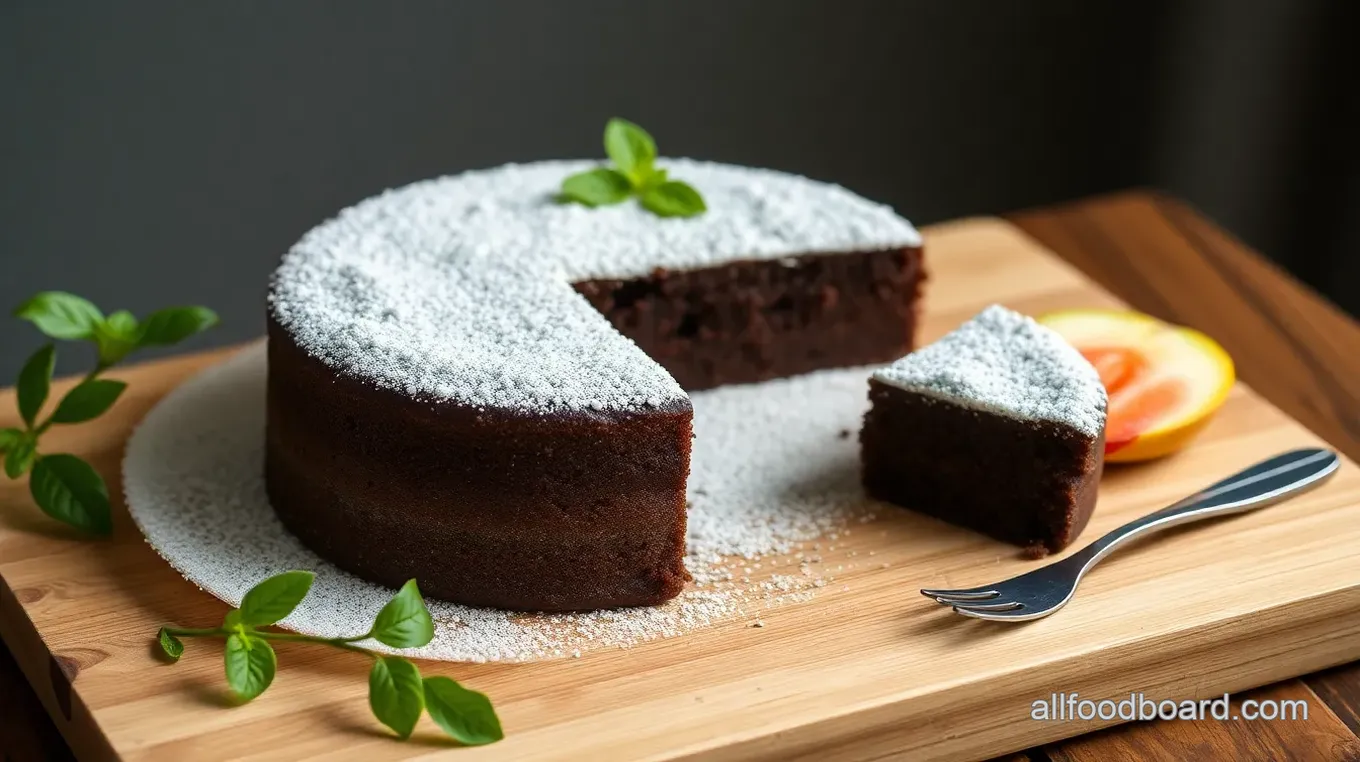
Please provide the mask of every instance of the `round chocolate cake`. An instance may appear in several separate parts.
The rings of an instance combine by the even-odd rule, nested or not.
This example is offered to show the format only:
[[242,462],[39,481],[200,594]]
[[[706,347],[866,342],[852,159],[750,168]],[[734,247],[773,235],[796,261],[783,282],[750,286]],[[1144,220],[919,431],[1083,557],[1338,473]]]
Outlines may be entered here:
[[658,218],[632,203],[596,209],[556,202],[561,179],[591,166],[587,161],[512,165],[414,184],[364,201],[311,231],[285,255],[270,288],[266,480],[271,503],[285,525],[318,554],[361,577],[395,586],[414,576],[427,594],[461,603],[516,609],[560,611],[660,603],[684,587],[685,501],[693,413],[685,390],[749,382],[831,367],[888,361],[912,348],[922,273],[919,234],[893,211],[834,186],[783,173],[677,159],[660,162],[702,192],[709,211],[693,218]]

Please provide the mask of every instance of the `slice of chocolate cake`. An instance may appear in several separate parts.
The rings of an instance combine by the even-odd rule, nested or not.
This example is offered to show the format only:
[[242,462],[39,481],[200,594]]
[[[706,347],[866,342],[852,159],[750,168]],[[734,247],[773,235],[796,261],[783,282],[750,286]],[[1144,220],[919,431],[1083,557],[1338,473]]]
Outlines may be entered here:
[[1040,554],[1061,550],[1083,530],[1094,508],[1103,461],[1106,394],[1095,369],[1056,333],[1029,318],[994,305],[938,341],[874,373],[870,381],[870,405],[861,434],[864,487],[870,496],[916,510],[1024,547]]

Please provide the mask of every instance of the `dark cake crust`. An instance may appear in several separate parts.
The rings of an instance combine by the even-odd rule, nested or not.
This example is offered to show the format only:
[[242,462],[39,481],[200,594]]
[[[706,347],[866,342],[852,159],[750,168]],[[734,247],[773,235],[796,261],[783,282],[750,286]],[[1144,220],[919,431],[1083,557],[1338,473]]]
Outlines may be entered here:
[[734,383],[750,383],[823,369],[886,362],[912,350],[924,273],[919,246],[878,251],[803,255],[779,260],[737,261],[718,267],[686,271],[657,270],[645,278],[589,280],[574,286],[623,333],[666,369],[687,390],[701,390]]
[[304,352],[271,316],[269,330],[265,476],[270,502],[286,527],[321,556],[360,577],[394,587],[414,577],[427,595],[461,603],[520,610],[565,611],[662,603],[678,594],[689,578],[683,563],[685,540],[685,485],[689,464],[692,412],[688,405],[633,415],[597,413],[547,417],[421,401],[344,376]]
[[860,435],[864,486],[871,497],[906,507],[1029,549],[1056,552],[1070,544],[1086,526],[1093,511],[1103,465],[1104,435],[1093,437],[1060,423],[1025,421],[967,408],[871,379],[869,396],[872,403]]

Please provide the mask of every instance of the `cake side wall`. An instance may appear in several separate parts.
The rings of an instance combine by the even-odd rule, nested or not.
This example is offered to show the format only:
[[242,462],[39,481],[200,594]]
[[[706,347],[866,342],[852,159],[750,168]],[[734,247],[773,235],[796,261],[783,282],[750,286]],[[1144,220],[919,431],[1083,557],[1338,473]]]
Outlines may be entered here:
[[956,405],[871,379],[869,394],[872,406],[866,414],[860,438],[863,482],[869,496],[987,534],[1037,553],[1056,552],[1074,540],[1087,523],[1094,507],[1103,458],[1103,436],[1089,437],[1068,426],[1050,422],[1028,422]]
[[462,603],[531,610],[565,610],[659,603],[679,593],[687,577],[683,564],[685,522],[684,489],[688,468],[692,413],[688,410],[553,418],[420,402],[340,376],[301,349],[271,319],[266,440],[266,482],[271,501],[282,522],[308,546],[344,569],[393,587],[414,576],[428,595]]

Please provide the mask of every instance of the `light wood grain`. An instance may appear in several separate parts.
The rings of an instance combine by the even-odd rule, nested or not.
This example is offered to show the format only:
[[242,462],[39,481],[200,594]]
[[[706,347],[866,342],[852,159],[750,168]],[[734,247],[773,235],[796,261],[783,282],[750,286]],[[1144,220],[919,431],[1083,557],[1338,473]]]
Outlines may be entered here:
[[[1055,690],[1116,697],[1134,690],[1172,698],[1200,698],[1260,685],[1360,657],[1360,471],[1348,460],[1330,484],[1297,500],[1256,513],[1168,535],[1108,560],[1061,615],[1020,627],[961,620],[914,593],[916,587],[974,586],[1033,566],[1013,548],[901,510],[855,529],[822,555],[845,569],[812,601],[762,612],[763,629],[736,621],[672,640],[565,661],[525,665],[425,665],[425,671],[450,675],[492,695],[510,735],[504,743],[475,750],[450,750],[426,721],[411,744],[395,743],[367,714],[363,660],[304,647],[280,648],[280,676],[264,698],[226,710],[218,645],[194,643],[179,666],[162,666],[151,656],[151,636],[164,621],[196,626],[217,621],[226,608],[181,580],[147,548],[120,508],[112,543],[81,543],[37,514],[20,484],[0,490],[0,630],[78,756],[92,759],[117,753],[127,759],[240,758],[397,759],[449,753],[450,758],[682,758],[855,759],[908,755],[914,759],[976,758],[1018,750],[1097,729],[1101,724],[1031,722],[1029,704]],[[923,331],[929,340],[995,300],[1026,312],[1118,303],[1015,229],[996,220],[969,220],[926,230],[930,280]],[[1110,469],[1086,540],[1269,454],[1320,439],[1241,386],[1193,449],[1159,463]],[[161,393],[219,356],[187,358],[125,371],[130,393],[105,420],[56,432],[58,446],[90,457],[105,475],[115,474],[127,431]],[[63,701],[57,663],[76,675],[69,701]]]

